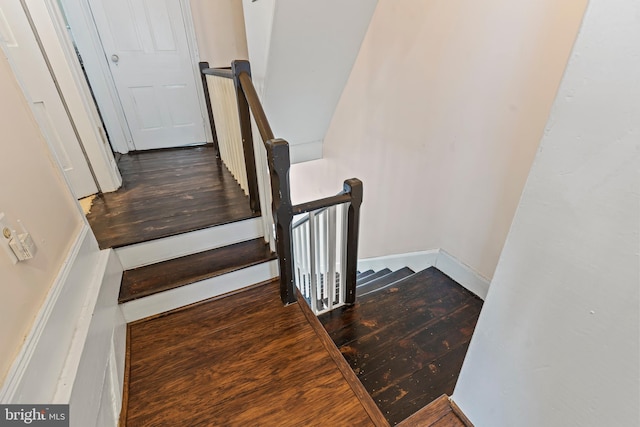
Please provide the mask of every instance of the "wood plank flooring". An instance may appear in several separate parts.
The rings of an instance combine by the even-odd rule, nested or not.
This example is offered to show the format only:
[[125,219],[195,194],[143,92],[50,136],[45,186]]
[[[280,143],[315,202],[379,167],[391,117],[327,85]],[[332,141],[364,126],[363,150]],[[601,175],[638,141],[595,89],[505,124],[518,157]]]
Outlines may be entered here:
[[365,426],[374,424],[315,333],[298,304],[282,306],[276,281],[231,296],[203,303],[160,317],[129,325],[127,397],[122,419],[128,427],[145,426]]
[[249,218],[255,216],[249,207],[249,200],[228,170],[215,155],[211,145],[185,148],[152,151],[126,154],[120,157],[118,164],[123,180],[123,186],[116,192],[97,195],[87,217],[101,248],[119,247],[165,237]]
[[124,271],[119,296],[119,304],[203,280],[271,260],[276,259],[276,255],[270,251],[269,245],[261,238],[194,254],[130,270]]
[[341,308],[320,316],[320,320],[360,380],[378,405],[390,424],[394,425],[407,418],[443,394],[452,395],[482,304],[481,300],[433,267],[408,277],[386,288],[360,297],[354,306]]

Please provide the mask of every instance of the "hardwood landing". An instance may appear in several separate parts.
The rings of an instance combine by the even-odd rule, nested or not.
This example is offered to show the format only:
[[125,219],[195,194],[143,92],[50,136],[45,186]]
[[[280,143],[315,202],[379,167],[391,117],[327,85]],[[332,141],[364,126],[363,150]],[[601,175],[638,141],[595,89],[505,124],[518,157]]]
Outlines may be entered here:
[[128,367],[122,418],[125,426],[258,426],[360,426],[375,425],[312,328],[298,303],[283,307],[279,296],[278,283],[274,281],[227,297],[198,304],[154,319],[142,321],[128,325]]
[[401,422],[443,394],[452,395],[482,304],[482,300],[433,267],[412,275],[378,291],[361,296],[354,306],[341,308],[320,316],[320,320],[348,362],[391,425]]
[[217,157],[211,145],[185,148],[161,150],[126,154],[120,157],[118,164],[123,180],[123,185],[118,191],[97,196],[87,217],[101,248],[119,247],[174,235],[249,218],[256,216],[249,207],[249,200],[231,174]]

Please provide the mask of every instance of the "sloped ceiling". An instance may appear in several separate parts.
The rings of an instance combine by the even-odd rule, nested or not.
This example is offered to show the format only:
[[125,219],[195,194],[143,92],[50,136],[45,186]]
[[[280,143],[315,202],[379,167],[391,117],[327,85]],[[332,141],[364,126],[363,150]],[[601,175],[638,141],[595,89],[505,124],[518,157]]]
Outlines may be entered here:
[[378,0],[324,0],[320,1],[300,0],[243,0],[249,54],[253,77],[275,135],[288,141],[290,145],[292,162],[295,163],[322,158],[322,143],[339,99],[349,76]]

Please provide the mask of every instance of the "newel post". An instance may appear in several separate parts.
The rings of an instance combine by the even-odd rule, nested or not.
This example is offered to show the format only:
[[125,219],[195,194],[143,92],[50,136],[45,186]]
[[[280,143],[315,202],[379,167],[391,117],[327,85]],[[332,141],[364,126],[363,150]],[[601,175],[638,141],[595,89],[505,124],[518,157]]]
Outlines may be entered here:
[[208,114],[209,121],[212,135],[213,143],[214,148],[217,156],[220,157],[219,147],[216,128],[211,103],[210,96],[206,74],[204,74],[203,70],[210,68],[208,62],[199,62],[200,77],[201,76],[205,102]]
[[356,284],[358,249],[360,208],[363,198],[363,184],[359,179],[353,178],[344,181],[344,192],[351,194],[351,200],[347,214],[347,233],[346,256],[346,287],[345,304],[354,304],[356,296]]
[[232,71],[236,94],[240,126],[248,187],[250,206],[253,212],[260,212],[259,193],[254,150],[253,145],[252,127],[249,103],[243,90],[239,77],[241,73],[246,73],[251,76],[250,62],[244,60],[236,60],[232,62]]
[[278,257],[280,280],[280,291],[282,302],[286,305],[296,302],[296,296],[293,269],[293,242],[291,229],[293,217],[293,213],[290,195],[289,172],[290,166],[289,147],[287,141],[280,139],[274,139],[266,142],[267,156],[270,174],[272,197],[272,209],[275,226],[276,242],[276,249]]

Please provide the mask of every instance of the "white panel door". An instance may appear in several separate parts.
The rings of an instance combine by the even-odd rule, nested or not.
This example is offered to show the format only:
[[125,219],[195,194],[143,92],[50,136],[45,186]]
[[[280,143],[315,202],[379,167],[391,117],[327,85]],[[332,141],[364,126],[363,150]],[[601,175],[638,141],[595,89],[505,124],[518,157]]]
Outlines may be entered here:
[[198,98],[198,88],[189,49],[180,0],[89,0],[96,24],[133,139],[136,150],[174,147],[205,142],[205,124]]
[[[56,87],[26,15],[19,1],[11,0],[0,0],[0,42],[23,89],[38,123],[51,149],[54,153],[76,198],[80,198],[97,193],[98,190],[70,118]],[[19,143],[18,140],[10,143]]]

